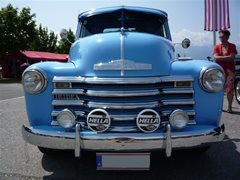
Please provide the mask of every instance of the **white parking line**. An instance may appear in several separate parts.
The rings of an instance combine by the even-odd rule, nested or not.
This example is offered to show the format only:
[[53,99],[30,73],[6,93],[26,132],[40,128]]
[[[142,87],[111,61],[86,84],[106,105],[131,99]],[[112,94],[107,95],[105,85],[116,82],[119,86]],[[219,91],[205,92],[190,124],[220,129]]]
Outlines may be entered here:
[[25,96],[19,96],[21,97],[17,97],[8,99],[0,100],[0,104],[2,102],[4,102],[17,99],[23,98]]

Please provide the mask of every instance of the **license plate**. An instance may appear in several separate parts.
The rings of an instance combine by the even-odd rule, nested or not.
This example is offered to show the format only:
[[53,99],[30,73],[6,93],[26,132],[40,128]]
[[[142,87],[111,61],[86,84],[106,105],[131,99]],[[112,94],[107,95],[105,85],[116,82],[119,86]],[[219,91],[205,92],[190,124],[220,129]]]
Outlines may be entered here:
[[150,153],[96,153],[96,164],[97,170],[149,170],[150,166]]

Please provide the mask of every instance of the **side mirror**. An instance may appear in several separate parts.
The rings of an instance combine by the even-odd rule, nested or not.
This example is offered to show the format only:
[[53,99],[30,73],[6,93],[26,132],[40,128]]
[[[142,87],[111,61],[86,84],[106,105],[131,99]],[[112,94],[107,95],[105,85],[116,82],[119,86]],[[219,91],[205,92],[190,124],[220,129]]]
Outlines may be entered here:
[[186,38],[181,42],[183,43],[181,43],[183,48],[185,49],[189,48],[191,43],[190,39]]
[[66,29],[62,29],[60,32],[60,36],[62,40],[66,40],[67,41],[71,44],[73,43],[68,39],[68,31]]
[[60,36],[62,40],[68,40],[68,31],[66,29],[62,29],[60,32]]

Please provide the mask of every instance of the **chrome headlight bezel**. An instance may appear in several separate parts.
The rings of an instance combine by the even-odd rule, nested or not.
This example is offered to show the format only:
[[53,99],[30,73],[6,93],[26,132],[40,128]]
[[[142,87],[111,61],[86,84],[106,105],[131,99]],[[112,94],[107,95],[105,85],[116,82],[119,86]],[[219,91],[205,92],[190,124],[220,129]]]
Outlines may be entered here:
[[[28,69],[30,70],[26,70],[22,75],[22,84],[25,91],[26,92],[32,94],[38,94],[42,92],[46,89],[48,82],[46,74],[41,70],[37,69]],[[28,89],[26,85],[25,76],[28,74],[34,74],[38,76],[39,76],[41,85],[36,89],[36,88],[33,90],[29,88]]]
[[[211,67],[209,68],[203,68],[200,73],[199,81],[202,88],[204,90],[208,92],[215,93],[220,91],[224,88],[225,80],[225,75],[224,71],[219,68],[215,67]],[[219,77],[219,80],[223,82],[222,83],[221,87],[216,87],[218,88],[211,87],[211,83],[210,85],[209,81],[206,81],[206,77],[210,75],[209,74],[214,72],[215,71],[216,71],[222,74],[222,77]],[[208,86],[207,84],[208,82]]]

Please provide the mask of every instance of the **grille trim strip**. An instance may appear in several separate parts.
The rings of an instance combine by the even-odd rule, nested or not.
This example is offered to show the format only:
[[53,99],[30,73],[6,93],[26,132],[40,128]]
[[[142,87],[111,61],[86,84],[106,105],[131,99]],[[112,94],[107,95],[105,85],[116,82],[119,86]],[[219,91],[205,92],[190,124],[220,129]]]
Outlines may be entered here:
[[84,89],[54,89],[52,93],[52,94],[56,95],[57,94],[80,94],[78,95],[84,94]]
[[152,96],[164,94],[193,94],[194,92],[192,88],[165,88],[160,90],[158,89],[142,90],[138,90],[114,91],[110,90],[106,91],[98,90],[94,90],[76,89],[54,89],[52,93],[52,94],[56,95],[61,94],[65,94],[84,95],[96,97],[127,97],[148,96]]
[[[196,114],[194,110],[183,110],[189,115],[195,115]],[[172,111],[163,111],[161,112],[163,116],[165,116],[170,115]]]
[[91,90],[87,90],[86,95],[90,96],[99,97],[125,97],[146,96],[150,96],[159,95],[161,94],[159,90],[158,89],[155,89],[151,90],[140,90],[130,91],[132,90],[126,91],[99,91]]
[[53,106],[82,106],[90,108],[94,108],[111,109],[129,109],[146,108],[154,108],[159,106],[160,105],[157,101],[142,103],[106,103],[92,102],[84,103],[84,101],[80,100],[53,100],[52,103]]
[[78,106],[76,105],[83,106],[84,105],[84,101],[80,100],[53,100],[52,103],[53,106],[67,106],[65,105],[70,106]]
[[104,103],[92,102],[88,102],[88,105],[86,105],[90,108],[96,108],[113,109],[134,109],[145,108],[143,109],[151,108],[155,108],[159,106],[160,104],[159,105],[158,101],[154,101],[152,102],[136,103]]
[[[78,116],[85,116],[85,112],[83,111],[72,111]],[[56,116],[62,111],[52,111],[51,116]]]
[[[162,105],[157,101],[148,102],[138,103],[111,103],[95,102],[91,101],[87,102],[85,102],[81,100],[53,100],[52,103],[53,106],[82,106],[90,108],[94,108],[113,109],[137,109],[141,108],[145,109],[150,108],[156,108]],[[193,99],[170,99],[168,100],[162,100],[162,104],[165,105],[194,105],[195,103]]]
[[162,100],[162,104],[165,105],[194,105],[195,103],[194,99],[170,99],[168,100]]
[[191,88],[165,88],[160,91],[164,94],[193,94],[194,92],[195,91]]
[[157,77],[150,77],[132,78],[133,77],[125,78],[102,78],[94,77],[68,76],[56,76],[53,78],[53,82],[68,82],[77,83],[96,84],[153,84],[165,82],[187,81],[193,81],[193,77],[191,76],[175,76]]

